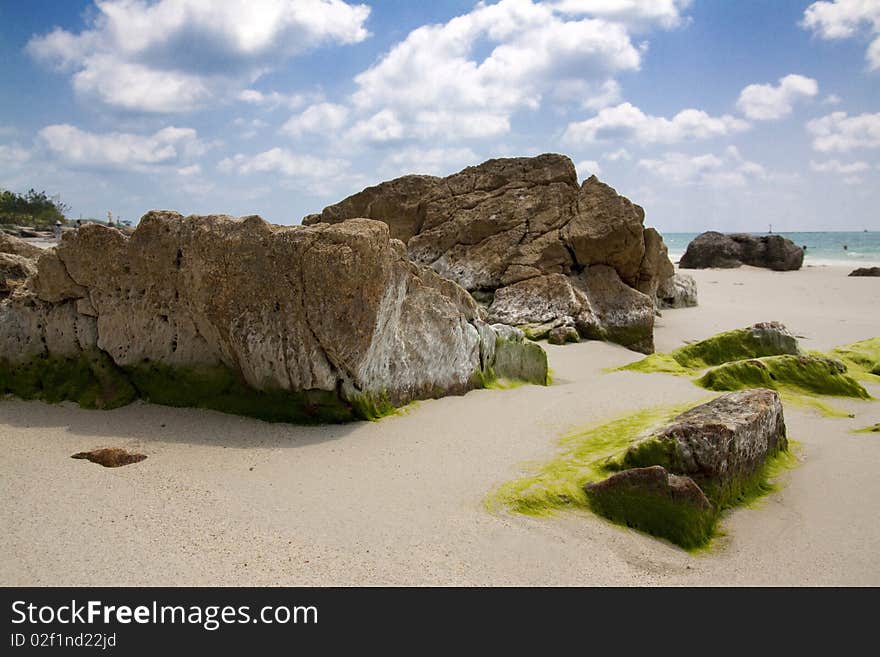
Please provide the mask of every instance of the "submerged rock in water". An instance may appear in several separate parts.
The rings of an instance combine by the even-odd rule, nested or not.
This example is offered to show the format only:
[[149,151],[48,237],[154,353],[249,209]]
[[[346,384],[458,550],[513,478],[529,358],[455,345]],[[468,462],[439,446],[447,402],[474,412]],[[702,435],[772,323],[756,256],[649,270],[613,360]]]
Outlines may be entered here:
[[[283,421],[338,421],[379,416],[412,400],[466,392],[491,380],[499,353],[505,354],[504,377],[519,378],[516,362],[528,363],[524,378],[537,382],[541,362],[520,337],[502,335],[482,320],[478,304],[461,287],[406,259],[403,244],[390,238],[388,225],[364,218],[338,225],[280,227],[268,224],[259,217],[191,216],[155,211],[145,215],[131,237],[94,223],[66,235],[56,250],[43,253],[27,286],[0,304],[0,390],[26,397],[75,400],[86,406],[116,407],[138,396],[158,403],[206,407]],[[518,360],[510,355],[529,350]]]
[[727,394],[675,417],[674,421],[607,461],[607,468],[620,472],[601,482],[586,484],[584,489],[594,510],[614,520],[669,539],[685,547],[695,547],[707,541],[720,511],[735,502],[763,481],[763,469],[768,459],[789,448],[782,406],[777,392],[765,389],[754,389]]
[[801,269],[805,250],[780,235],[763,235],[759,236],[743,233],[723,234],[712,230],[701,234],[691,241],[679,263],[679,267],[689,269],[718,268],[734,268],[746,265],[782,271]]
[[[303,224],[337,223],[357,217],[368,217],[388,223],[392,236],[405,241],[409,258],[462,285],[477,298],[488,302],[492,320],[522,327],[531,338],[545,337],[553,328],[575,325],[574,319],[584,306],[599,306],[612,323],[602,324],[595,312],[593,321],[577,325],[582,336],[616,341],[638,350],[647,350],[653,342],[653,313],[647,316],[632,309],[653,304],[658,289],[675,273],[659,232],[644,226],[644,211],[593,176],[578,186],[576,169],[569,158],[549,153],[531,158],[494,159],[442,179],[429,176],[405,176],[364,190],[303,219]],[[613,271],[618,289],[626,288],[625,293],[593,299],[580,277],[585,271],[602,265]],[[633,319],[634,326],[619,324]],[[598,274],[603,281],[610,277]]]

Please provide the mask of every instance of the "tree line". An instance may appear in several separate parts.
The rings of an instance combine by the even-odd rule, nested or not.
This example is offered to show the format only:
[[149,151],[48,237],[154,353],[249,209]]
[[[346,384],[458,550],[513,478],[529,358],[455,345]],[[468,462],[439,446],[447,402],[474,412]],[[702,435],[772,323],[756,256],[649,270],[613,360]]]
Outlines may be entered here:
[[37,192],[33,188],[23,195],[7,190],[0,189],[0,223],[41,227],[54,225],[57,220],[63,224],[67,223],[66,213],[70,211],[70,207],[57,197],[51,197],[44,191]]

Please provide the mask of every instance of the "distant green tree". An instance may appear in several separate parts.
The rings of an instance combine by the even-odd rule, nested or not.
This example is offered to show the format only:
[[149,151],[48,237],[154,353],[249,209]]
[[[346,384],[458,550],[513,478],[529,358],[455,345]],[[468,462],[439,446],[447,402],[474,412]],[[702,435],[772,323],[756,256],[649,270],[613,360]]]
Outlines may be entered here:
[[44,191],[38,192],[31,188],[26,194],[21,195],[8,190],[0,190],[0,223],[23,225],[31,225],[37,227],[49,226],[60,220],[64,224],[68,223],[65,215],[70,209],[68,205],[62,202],[59,197],[51,197]]

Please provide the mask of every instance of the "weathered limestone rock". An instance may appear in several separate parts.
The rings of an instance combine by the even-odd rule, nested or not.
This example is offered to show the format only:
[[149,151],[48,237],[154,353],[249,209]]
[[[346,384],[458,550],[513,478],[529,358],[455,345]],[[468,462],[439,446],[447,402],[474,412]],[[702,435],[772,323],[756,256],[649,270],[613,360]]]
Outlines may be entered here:
[[620,472],[601,482],[588,484],[584,488],[593,509],[615,520],[670,539],[686,547],[695,547],[707,541],[720,511],[734,503],[762,482],[764,466],[769,458],[788,448],[782,405],[777,392],[760,388],[726,394],[681,414],[670,424],[631,446],[623,453],[608,460],[607,467]]
[[744,264],[781,271],[801,269],[805,251],[790,240],[778,235],[724,234],[712,231],[701,234],[690,243],[679,264],[681,268],[695,269],[710,268],[735,268]]
[[4,298],[8,296],[16,289],[22,285],[28,277],[34,273],[35,269],[33,261],[29,258],[9,253],[0,253],[0,298]]
[[880,277],[880,267],[874,267],[858,268],[852,271],[848,276],[853,277]]
[[[644,211],[593,176],[578,187],[576,170],[569,157],[547,154],[532,158],[494,159],[445,178],[426,176],[405,176],[365,190],[302,220],[305,225],[333,224],[358,217],[368,217],[388,223],[392,235],[406,242],[407,255],[415,262],[426,265],[470,291],[474,297],[491,304],[490,316],[496,321],[524,327],[528,337],[543,337],[556,327],[572,324],[572,305],[570,288],[583,271],[599,265],[611,268],[622,286],[644,292],[650,301],[674,272],[660,235],[653,229],[644,229]],[[598,301],[590,298],[586,287],[580,287],[588,305],[600,304],[608,314],[626,320],[635,297],[626,293],[619,298],[620,312],[611,312],[618,301],[610,296]],[[616,341],[618,335],[626,335],[627,345],[647,345],[651,340],[633,340],[617,326],[609,330],[591,330],[589,337]],[[508,295],[505,290],[523,284]]]
[[39,256],[44,250],[23,240],[6,233],[0,232],[0,253],[4,253],[11,254],[33,259]]
[[596,265],[590,267],[577,277],[577,282],[582,286],[589,301],[589,311],[581,313],[578,322],[578,331],[587,338],[606,340],[619,344],[638,352],[649,354],[654,352],[653,331],[655,312],[654,302],[652,298],[624,284],[614,269],[606,265]]
[[406,258],[403,243],[390,238],[388,225],[366,219],[307,228],[272,226],[258,217],[190,216],[154,211],[144,216],[132,236],[93,223],[65,235],[60,246],[41,255],[27,290],[0,304],[0,388],[28,397],[22,373],[31,373],[31,396],[42,397],[52,383],[40,369],[83,365],[85,383],[108,387],[101,377],[108,372],[118,378],[119,400],[100,398],[103,406],[130,401],[132,385],[137,395],[161,403],[204,406],[283,420],[338,420],[375,416],[415,399],[462,393],[488,382],[497,371],[518,379],[520,364],[527,380],[546,383],[546,356],[543,361],[521,335],[502,335],[481,320],[479,306],[463,288]]
[[664,279],[658,287],[656,293],[658,308],[677,308],[692,307],[697,305],[697,287],[695,279],[688,274],[677,272],[670,278]]
[[710,498],[723,504],[739,495],[747,481],[760,470],[767,458],[788,447],[782,405],[778,394],[772,390],[756,388],[726,394],[681,414],[669,425],[630,447],[616,462],[620,469],[661,465],[670,473],[690,476]]

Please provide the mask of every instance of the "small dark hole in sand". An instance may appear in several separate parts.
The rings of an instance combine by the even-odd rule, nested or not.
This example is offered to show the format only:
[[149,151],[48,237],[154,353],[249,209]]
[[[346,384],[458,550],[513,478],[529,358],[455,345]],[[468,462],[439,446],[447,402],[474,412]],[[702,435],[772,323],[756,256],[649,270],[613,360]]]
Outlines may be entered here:
[[79,459],[86,459],[94,463],[97,463],[105,467],[118,467],[139,462],[146,459],[146,455],[134,453],[130,453],[123,449],[119,448],[103,448],[75,454],[70,458]]

